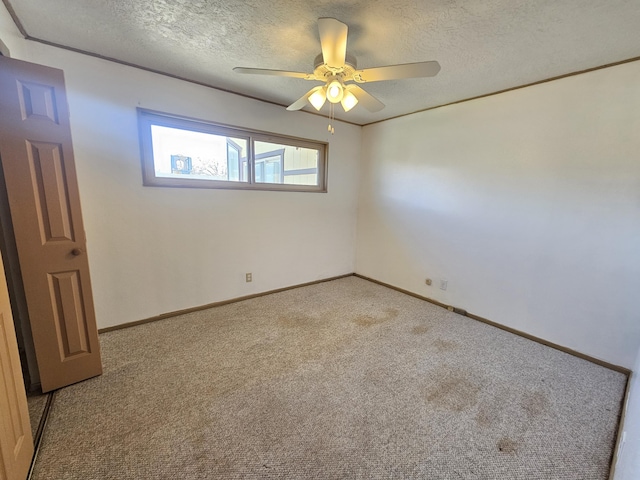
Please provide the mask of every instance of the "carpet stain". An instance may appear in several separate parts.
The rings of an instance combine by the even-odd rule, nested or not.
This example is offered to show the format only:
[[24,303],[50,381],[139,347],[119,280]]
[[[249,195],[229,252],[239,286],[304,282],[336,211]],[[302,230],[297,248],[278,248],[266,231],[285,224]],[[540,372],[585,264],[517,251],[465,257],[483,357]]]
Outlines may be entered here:
[[369,327],[380,324],[393,319],[398,316],[398,310],[393,308],[386,308],[382,316],[378,317],[374,317],[370,315],[360,315],[353,319],[353,322],[358,325],[364,327]]
[[[605,478],[611,453],[611,430],[616,428],[626,377],[578,362],[562,363],[567,355],[501,335],[507,355],[483,356],[481,347],[497,340],[492,328],[469,328],[468,322],[449,322],[439,310],[428,316],[431,306],[411,297],[402,302],[399,293],[376,286],[377,299],[361,299],[355,286],[371,284],[353,277],[248,300],[238,315],[234,304],[100,335],[106,375],[58,391],[35,468],[33,480],[181,478],[185,480],[292,477],[325,478],[425,477],[493,478],[508,462],[510,478],[549,478],[550,464],[567,480]],[[576,387],[601,394],[604,405],[588,403],[553,416],[547,413],[528,421],[523,405],[527,393],[547,393],[551,412],[562,401],[576,401],[572,388],[550,373],[543,383],[535,384],[539,369],[548,362],[560,371],[569,367]],[[361,313],[381,318],[388,307],[399,310],[398,318],[366,329],[352,322]],[[432,336],[439,328],[448,329],[440,338],[457,341],[460,347],[449,356],[434,353]],[[424,324],[432,327],[425,337],[413,337],[411,328]],[[474,404],[459,413],[437,405],[459,408],[470,403],[479,387]],[[534,448],[526,442],[528,426],[535,429]],[[475,419],[483,407],[486,414],[477,418],[492,425],[480,428]],[[479,431],[486,442],[473,446],[473,435]],[[309,291],[324,292],[312,302],[306,302]],[[528,367],[511,377],[513,364]],[[313,318],[305,327],[298,311]],[[500,438],[503,450],[518,449],[513,455],[497,449]],[[82,427],[89,418],[92,427]]]
[[466,409],[477,403],[477,398],[480,391],[481,387],[472,381],[468,374],[460,370],[445,367],[441,367],[437,374],[435,383],[426,396],[427,401],[439,407],[458,412]]
[[449,352],[455,350],[458,346],[457,342],[448,341],[440,339],[436,339],[433,343],[434,348],[435,347],[436,351],[440,353]]
[[505,453],[509,454],[513,454],[517,453],[518,444],[519,443],[508,437],[502,437],[497,443],[497,447],[499,451]]
[[429,327],[425,325],[419,325],[412,328],[411,333],[415,335],[421,335],[426,333],[429,331]]
[[538,416],[544,413],[549,410],[550,403],[546,395],[541,392],[537,391],[535,392],[524,394],[521,403],[522,407],[530,419]]

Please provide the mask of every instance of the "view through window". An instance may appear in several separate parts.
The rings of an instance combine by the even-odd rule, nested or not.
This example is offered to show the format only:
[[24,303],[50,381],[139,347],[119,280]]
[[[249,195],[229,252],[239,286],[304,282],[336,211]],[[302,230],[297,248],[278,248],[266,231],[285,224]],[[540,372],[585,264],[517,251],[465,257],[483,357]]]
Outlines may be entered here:
[[208,188],[250,188],[276,190],[311,191],[326,191],[326,145],[319,142],[233,128],[205,122],[138,109],[142,148],[144,185]]

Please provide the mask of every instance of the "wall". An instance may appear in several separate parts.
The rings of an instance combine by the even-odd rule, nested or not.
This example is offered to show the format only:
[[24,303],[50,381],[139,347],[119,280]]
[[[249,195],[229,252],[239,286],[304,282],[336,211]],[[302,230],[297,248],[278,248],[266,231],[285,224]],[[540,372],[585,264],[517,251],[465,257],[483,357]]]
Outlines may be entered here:
[[[326,119],[233,95],[21,39],[5,8],[0,4],[0,35],[14,57],[65,69],[76,158],[99,327],[112,326],[165,312],[354,271],[408,289],[616,364],[632,367],[640,339],[640,324],[631,299],[640,286],[640,173],[639,150],[640,64],[636,62],[364,127],[360,152],[360,128],[342,123],[330,139],[329,194],[200,190],[142,187],[135,110],[137,106],[320,140],[326,139]],[[357,260],[354,264],[355,223],[358,183],[362,181],[358,218]],[[440,277],[449,280],[446,292],[437,288]],[[252,271],[255,282],[246,285],[243,273]],[[423,283],[426,276],[436,279],[430,288]]]
[[618,447],[618,453],[613,480],[637,480],[640,476],[640,349],[639,349],[632,375],[629,395],[626,407],[626,412],[624,423],[621,427],[623,429],[625,442]]
[[[337,123],[335,135],[327,138],[327,118],[300,112],[287,112],[284,108],[30,41],[21,39],[4,8],[0,5],[0,36],[16,58],[65,70],[75,155],[99,329],[172,311],[353,272],[355,265],[355,230],[361,127]],[[142,187],[136,112],[138,106],[227,124],[329,142],[328,194]],[[245,283],[245,272],[253,272],[253,283]]]
[[[362,177],[359,205],[356,271],[360,274],[409,290],[589,355],[629,368],[633,366],[640,342],[640,325],[637,300],[640,284],[640,61],[374,124],[363,128]],[[439,289],[439,279],[448,279],[448,290]],[[431,288],[424,283],[427,277],[435,279]]]

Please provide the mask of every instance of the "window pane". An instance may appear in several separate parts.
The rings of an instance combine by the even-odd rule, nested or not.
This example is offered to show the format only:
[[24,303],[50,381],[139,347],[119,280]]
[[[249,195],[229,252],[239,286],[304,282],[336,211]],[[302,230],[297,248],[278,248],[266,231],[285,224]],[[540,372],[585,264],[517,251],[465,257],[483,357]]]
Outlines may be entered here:
[[138,118],[141,140],[143,184],[151,186],[165,186],[191,188],[250,189],[307,192],[326,192],[327,149],[325,143],[304,139],[248,130],[179,116],[149,111],[138,108]]
[[[256,183],[267,183],[318,186],[318,178],[319,150],[315,149],[260,141],[254,141],[255,152]],[[260,170],[261,176],[257,176]]]
[[156,125],[151,125],[153,156],[154,168],[156,177],[246,182],[247,178],[242,167],[244,161],[246,163],[247,140],[243,139]]

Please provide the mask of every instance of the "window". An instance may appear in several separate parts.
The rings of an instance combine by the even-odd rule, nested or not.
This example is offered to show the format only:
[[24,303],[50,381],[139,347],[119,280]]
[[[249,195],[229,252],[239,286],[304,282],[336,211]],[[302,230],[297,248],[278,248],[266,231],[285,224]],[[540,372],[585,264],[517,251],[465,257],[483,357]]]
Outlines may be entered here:
[[138,114],[141,143],[144,185],[157,186],[206,188],[226,188],[326,192],[326,144],[319,142],[236,128],[142,109],[138,109]]

